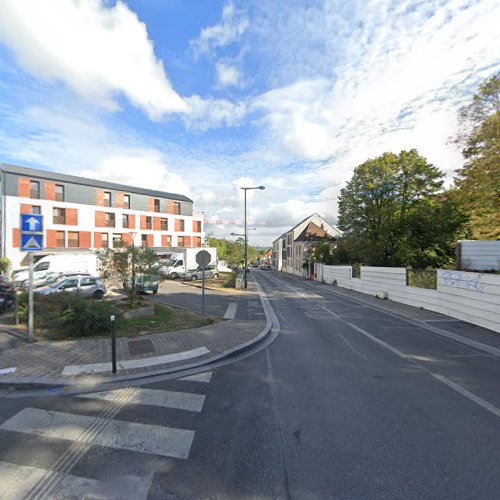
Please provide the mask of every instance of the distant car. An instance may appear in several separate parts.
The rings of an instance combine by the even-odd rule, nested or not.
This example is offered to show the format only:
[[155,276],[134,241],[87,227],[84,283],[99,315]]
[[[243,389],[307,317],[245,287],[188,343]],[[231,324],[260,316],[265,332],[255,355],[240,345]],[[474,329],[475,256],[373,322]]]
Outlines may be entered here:
[[266,264],[262,264],[260,267],[261,270],[270,271],[272,269],[270,265]]
[[[140,275],[135,277],[135,293],[141,293],[152,292],[153,294],[157,294],[159,286],[159,281],[157,277],[153,276],[148,276]],[[124,286],[125,290],[130,290],[132,281],[130,279]]]
[[[183,280],[195,280],[202,279],[202,267],[198,266],[197,268],[192,269],[180,274],[180,278]],[[214,278],[218,278],[219,273],[215,265],[208,265],[205,269],[205,279]]]
[[70,277],[67,277],[45,286],[40,287],[35,289],[35,293],[42,295],[46,295],[64,292],[76,292],[85,297],[91,297],[97,299],[102,299],[106,293],[106,289],[100,277],[90,276],[74,276]]

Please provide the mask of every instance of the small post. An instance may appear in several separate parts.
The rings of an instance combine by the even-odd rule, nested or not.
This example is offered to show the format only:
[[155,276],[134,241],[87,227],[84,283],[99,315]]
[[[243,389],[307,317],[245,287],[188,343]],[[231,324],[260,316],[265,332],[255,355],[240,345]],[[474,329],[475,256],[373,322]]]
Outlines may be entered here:
[[34,339],[34,305],[33,282],[34,278],[33,263],[33,252],[29,252],[29,274],[28,305],[28,341],[31,343]]
[[205,265],[203,265],[202,268],[202,316],[205,316]]
[[117,373],[116,358],[116,330],[115,315],[111,315],[110,317],[111,323],[111,343],[112,365],[112,373],[115,374]]
[[14,291],[14,298],[15,304],[14,302],[15,312],[15,322],[16,326],[19,326],[19,309],[18,296],[17,291]]

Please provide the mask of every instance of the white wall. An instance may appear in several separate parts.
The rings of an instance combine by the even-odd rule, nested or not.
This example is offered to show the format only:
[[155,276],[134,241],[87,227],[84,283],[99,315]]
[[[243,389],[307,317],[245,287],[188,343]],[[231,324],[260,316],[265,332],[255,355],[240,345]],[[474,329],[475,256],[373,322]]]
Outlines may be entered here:
[[466,270],[500,270],[500,241],[474,240],[464,240],[458,242],[460,254],[460,268]]
[[406,272],[405,268],[361,267],[361,278],[352,278],[352,266],[329,266],[321,264],[315,264],[316,280],[330,284],[336,279],[337,286],[373,295],[380,291],[386,292],[388,299],[440,313],[478,325],[485,327],[500,333],[500,275],[448,270],[437,270],[437,290],[433,290],[406,286]]

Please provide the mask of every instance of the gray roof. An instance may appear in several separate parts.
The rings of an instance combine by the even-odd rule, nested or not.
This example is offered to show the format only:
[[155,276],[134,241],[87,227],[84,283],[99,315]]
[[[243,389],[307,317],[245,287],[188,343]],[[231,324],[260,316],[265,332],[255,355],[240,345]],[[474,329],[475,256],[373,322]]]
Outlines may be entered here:
[[4,172],[16,174],[36,178],[78,184],[100,188],[113,190],[140,194],[149,196],[181,201],[192,202],[191,199],[183,195],[168,192],[160,191],[137,187],[116,183],[81,177],[72,175],[37,169],[7,164],[2,164],[1,169]]
[[276,242],[284,237],[290,232],[294,230],[301,224],[315,215],[319,217],[332,227],[332,228],[340,233],[340,232],[336,226],[334,226],[327,221],[322,216],[317,213],[313,213],[302,220],[296,224],[296,225],[289,229],[284,233],[273,241],[272,243]]

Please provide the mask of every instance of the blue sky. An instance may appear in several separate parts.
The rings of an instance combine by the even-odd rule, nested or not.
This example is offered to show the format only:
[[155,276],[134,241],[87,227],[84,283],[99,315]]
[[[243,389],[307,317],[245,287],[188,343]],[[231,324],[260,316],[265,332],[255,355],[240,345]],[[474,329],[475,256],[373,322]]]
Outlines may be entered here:
[[267,190],[251,193],[249,204],[253,244],[267,244],[303,217],[317,211],[335,223],[338,193],[359,163],[382,152],[416,148],[450,177],[463,160],[447,139],[455,133],[457,109],[470,98],[480,81],[498,70],[500,8],[498,2],[486,0],[323,0],[286,1],[133,0],[120,2],[95,0],[3,0],[0,6],[0,149],[2,161],[112,180],[187,194],[210,221],[206,231],[223,236],[238,230],[242,215],[241,185],[265,185]]

